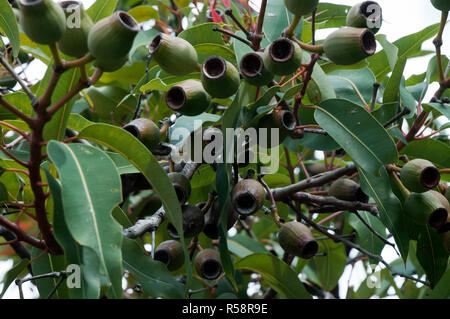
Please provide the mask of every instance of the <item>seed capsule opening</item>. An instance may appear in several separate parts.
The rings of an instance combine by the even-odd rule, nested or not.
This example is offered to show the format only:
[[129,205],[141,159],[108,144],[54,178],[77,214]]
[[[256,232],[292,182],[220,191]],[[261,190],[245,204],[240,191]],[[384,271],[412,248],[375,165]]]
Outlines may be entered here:
[[169,252],[166,250],[160,249],[162,250],[156,250],[155,252],[154,259],[161,262],[165,264],[166,266],[170,264],[171,260],[171,258]]
[[263,69],[263,62],[261,57],[257,54],[253,53],[249,53],[244,56],[241,61],[241,70],[244,75],[249,78],[252,78],[257,76],[260,75]]
[[176,229],[172,223],[170,223],[167,225],[167,229],[168,233],[170,236],[171,237],[175,239],[179,239],[180,237]]
[[361,38],[361,45],[366,54],[370,56],[374,54],[376,50],[376,43],[375,36],[372,31],[371,31],[367,29],[362,33]]
[[132,31],[139,31],[140,29],[139,25],[135,19],[130,15],[127,13],[123,11],[119,11],[115,14],[117,14],[119,20],[122,24],[125,27]]
[[291,59],[294,53],[294,47],[292,43],[288,40],[286,39],[278,39],[273,42],[269,49],[269,53],[272,59],[276,62],[285,62]]
[[180,203],[183,204],[185,203],[187,199],[187,195],[183,187],[177,184],[175,184],[174,187],[177,197]]
[[440,174],[439,170],[435,167],[431,166],[424,168],[420,176],[420,180],[421,184],[428,188],[432,188],[436,186],[439,183],[440,179]]
[[254,195],[249,192],[244,192],[246,193],[239,194],[236,199],[236,202],[235,207],[239,214],[246,215],[251,214],[256,210],[257,206],[257,201]]
[[217,225],[213,224],[206,224],[203,230],[203,231],[207,236],[211,238],[216,238],[216,240],[219,236],[218,228]]
[[162,40],[162,36],[161,34],[157,34],[159,35],[155,36],[151,43],[149,47],[149,51],[151,55],[152,54],[157,51],[161,44]]
[[222,271],[222,267],[219,261],[218,261],[214,259],[209,259],[205,261],[204,261],[201,267],[201,271],[202,275],[205,279],[212,280],[218,278]]
[[75,1],[67,0],[69,1],[65,1],[59,2],[59,4],[64,10],[69,8],[70,7],[74,6],[79,7],[83,6],[82,5],[79,1]]
[[168,106],[172,109],[176,110],[182,108],[186,101],[186,95],[183,89],[184,88],[182,88],[178,86],[174,86],[167,92],[166,97],[166,102]]
[[446,223],[448,215],[448,213],[446,209],[444,208],[438,208],[431,213],[429,219],[429,225],[435,228],[438,228],[442,226]]
[[316,255],[317,252],[319,247],[317,242],[315,241],[308,241],[310,242],[306,243],[302,251],[302,258],[307,259],[311,258]]
[[296,123],[294,114],[291,112],[284,112],[282,116],[282,124],[286,130],[291,131],[293,131],[296,127]]
[[359,187],[356,192],[355,195],[356,200],[360,202],[364,202],[367,203],[369,199],[369,197],[362,191],[361,187]]
[[219,78],[225,74],[226,70],[226,63],[224,59],[220,57],[211,57],[205,61],[203,67],[203,74],[207,77],[211,79],[215,79]]
[[134,125],[126,125],[122,128],[127,131],[137,138],[138,139],[142,138],[141,137],[141,134],[138,127]]
[[[377,2],[373,1],[365,1],[360,7],[360,11],[361,15],[367,19],[370,18],[375,21],[379,19],[381,16],[381,8]],[[375,11],[371,10],[368,10],[373,8],[373,6],[377,6],[377,10],[376,8]]]

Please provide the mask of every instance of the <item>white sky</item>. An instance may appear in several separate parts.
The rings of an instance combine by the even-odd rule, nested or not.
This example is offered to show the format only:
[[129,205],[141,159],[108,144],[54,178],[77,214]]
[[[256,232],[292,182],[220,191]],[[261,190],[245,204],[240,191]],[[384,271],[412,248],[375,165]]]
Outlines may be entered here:
[[[428,26],[440,22],[440,12],[434,8],[429,0],[377,0],[383,10],[383,24],[379,34],[386,34],[389,41],[392,42],[406,35],[417,32]],[[344,297],[348,284],[357,288],[365,277],[365,273],[361,261],[356,266],[350,278],[350,268],[347,267],[340,281],[340,292],[341,298]],[[426,71],[429,59],[433,56],[409,59],[405,71],[405,78],[413,74],[420,74]],[[446,28],[443,37],[444,44],[441,51],[448,56],[450,53],[450,28]],[[398,258],[391,247],[386,247],[381,254],[388,262]],[[2,278],[12,265],[12,261],[0,261],[0,278]],[[37,291],[30,285],[25,285],[24,290],[25,298],[30,298],[37,297]],[[16,286],[12,284],[3,298],[18,298],[18,291]],[[360,0],[329,0],[328,2],[338,4],[353,5],[362,1]],[[431,39],[423,44],[422,48],[425,50],[435,50]],[[325,38],[327,34],[331,32],[330,30],[319,30],[317,33],[317,39]],[[437,88],[438,85],[435,83],[429,88],[426,100],[428,100]],[[95,0],[82,0],[87,9]],[[261,0],[253,0],[254,5],[257,9]],[[403,279],[397,279],[398,284],[403,283]],[[35,72],[39,69],[37,68],[29,71]]]

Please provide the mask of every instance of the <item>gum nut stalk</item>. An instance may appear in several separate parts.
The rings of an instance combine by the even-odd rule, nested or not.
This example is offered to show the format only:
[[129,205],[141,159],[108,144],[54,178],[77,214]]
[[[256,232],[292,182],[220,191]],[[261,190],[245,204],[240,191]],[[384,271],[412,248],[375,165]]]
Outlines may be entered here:
[[48,45],[53,44],[62,38],[63,35],[66,30],[66,19],[62,8],[51,0],[19,0],[18,3],[20,11],[20,24],[25,34],[34,42],[39,44]]
[[[215,199],[211,207],[205,215],[204,217],[205,223],[203,231],[206,236],[212,239],[219,239],[219,230],[218,230],[220,219],[220,212],[221,212],[218,199]],[[238,217],[238,213],[233,209],[232,205],[229,205],[227,216],[227,230],[232,228],[236,222]]]
[[170,180],[171,181],[177,195],[180,204],[182,205],[186,203],[190,196],[191,192],[191,185],[189,179],[184,175],[178,172],[172,172],[168,174],[169,181]]
[[439,228],[446,223],[448,216],[448,212],[445,206],[441,202],[438,198],[428,191],[423,193],[411,193],[406,199],[404,205],[404,211],[406,215],[410,217],[413,222],[420,225],[425,225],[427,224],[435,228]]
[[439,183],[440,179],[440,173],[438,169],[429,161],[424,159],[414,159],[405,164],[402,169],[400,173],[400,178],[405,187],[414,192],[425,192],[434,187]]
[[209,280],[213,280],[218,278],[222,272],[222,267],[219,255],[217,251],[211,248],[207,248],[200,251],[196,256],[194,260],[194,263],[197,274],[203,278]]
[[342,178],[333,182],[328,190],[328,195],[335,197],[342,200],[349,201],[368,202],[369,197],[364,193],[359,184],[352,180],[347,178]]
[[450,1],[446,0],[431,0],[432,5],[437,9],[445,12],[450,11]]
[[170,88],[165,97],[166,102],[169,108],[184,115],[191,116],[195,116],[200,114],[206,111],[209,106],[211,101],[209,96],[207,92],[203,89],[202,83],[196,80],[185,80]]
[[[202,232],[204,225],[204,217],[202,212],[200,208],[196,206],[192,205],[183,205],[182,209],[183,231],[186,238],[194,237]],[[168,232],[171,237],[175,239],[180,238],[178,233],[173,224],[169,223],[167,227]]]
[[118,11],[94,24],[89,33],[88,38],[88,47],[91,54],[99,60],[110,61],[122,60],[126,56],[127,56],[131,48],[135,37],[140,30],[140,27],[136,20],[130,15],[123,11]]
[[299,16],[301,16],[311,14],[314,9],[318,7],[319,0],[284,0],[285,5],[288,10],[289,11],[293,14]]
[[242,74],[245,81],[255,86],[261,86],[266,85],[272,81],[275,76],[268,70],[264,64],[263,53],[259,52],[250,52],[242,57],[240,64],[240,69]]
[[274,109],[271,113],[267,114],[261,118],[258,122],[258,129],[267,128],[267,148],[274,147],[276,143],[272,144],[271,131],[272,128],[276,128],[279,129],[279,143],[283,143],[286,137],[295,130],[296,126],[296,122],[294,114],[291,111]]
[[170,271],[174,271],[180,268],[184,264],[185,258],[183,248],[180,242],[175,240],[168,240],[161,243],[155,250],[154,259],[161,262],[166,265],[167,269]]
[[168,73],[175,75],[186,75],[190,73],[198,71],[198,58],[197,53],[193,46],[188,42],[181,38],[161,33],[155,36],[149,46],[149,52],[154,60],[158,63],[161,69]]
[[326,38],[323,44],[324,52],[329,59],[336,64],[341,65],[350,65],[358,62],[375,53],[376,49],[376,41],[373,32],[368,29],[363,28],[343,27],[332,33]]
[[[76,57],[81,57],[88,52],[87,40],[89,32],[93,25],[92,21],[83,8],[83,4],[78,1],[73,1],[63,1],[59,3],[65,14],[67,22],[66,30],[61,39],[59,40],[58,45],[61,52],[69,56]],[[79,25],[75,24],[79,22]]]
[[241,215],[247,216],[255,213],[259,209],[261,208],[264,202],[266,195],[264,188],[259,182],[253,179],[244,179],[237,183],[233,189],[231,194],[231,198],[232,204],[235,210]]
[[239,73],[235,67],[232,64],[221,57],[215,56],[211,56],[202,64],[202,70],[201,81],[205,90],[213,97],[218,98],[226,98],[231,96],[237,92],[240,84],[240,78]]
[[154,122],[149,119],[143,118],[138,119],[134,120],[129,123],[122,128],[127,131],[133,135],[145,145],[149,150],[153,150],[160,142],[160,131],[158,127]]
[[308,227],[301,223],[296,221],[292,221],[287,223],[283,224],[278,234],[278,240],[280,245],[284,250],[290,254],[306,259],[313,257],[317,252],[319,247],[317,242],[314,238],[311,232]]
[[269,47],[264,50],[264,64],[271,73],[275,75],[286,75],[294,73],[301,65],[302,57],[302,51],[298,44],[286,38],[279,38],[271,43]]
[[381,27],[382,21],[382,8],[377,2],[373,1],[364,1],[353,6],[348,13],[346,18],[346,22],[347,26],[359,28],[367,28],[371,30],[374,34],[378,32]]

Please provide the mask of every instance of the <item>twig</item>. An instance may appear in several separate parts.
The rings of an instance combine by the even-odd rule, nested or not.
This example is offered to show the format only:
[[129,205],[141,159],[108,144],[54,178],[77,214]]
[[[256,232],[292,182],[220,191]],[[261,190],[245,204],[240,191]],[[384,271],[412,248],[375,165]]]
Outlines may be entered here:
[[386,128],[390,125],[398,120],[404,116],[410,114],[411,112],[408,107],[404,107],[400,112],[387,122],[382,126],[385,128]]
[[265,183],[263,179],[262,180],[263,175],[258,175],[258,179],[259,183],[263,186],[266,191],[267,197],[268,197],[271,204],[271,208],[270,209],[273,217],[278,227],[282,227],[283,223],[280,220],[280,218],[278,214],[278,208],[277,208],[275,200],[271,191],[267,184]]
[[231,18],[238,27],[246,36],[248,40],[250,40],[252,39],[252,35],[251,34],[237,19],[234,15],[231,8],[227,8],[224,13]]
[[45,243],[36,239],[36,238],[32,237],[26,233],[16,224],[10,221],[4,217],[0,215],[0,225],[12,232],[20,242],[21,241],[28,243],[34,247],[41,249],[45,249],[46,247]]
[[31,104],[33,104],[37,102],[37,100],[35,96],[24,82],[4,58],[4,57],[0,55],[0,62],[10,74],[19,84],[20,85],[31,102]]
[[232,37],[246,44],[251,47],[252,46],[252,42],[248,41],[248,40],[241,37],[237,35],[230,31],[223,29],[220,28],[216,26],[215,26],[211,29],[214,31],[220,32],[227,35]]
[[376,82],[373,85],[373,92],[372,99],[370,107],[370,112],[372,112],[374,110],[376,102],[376,100],[379,88],[380,88],[380,83]]

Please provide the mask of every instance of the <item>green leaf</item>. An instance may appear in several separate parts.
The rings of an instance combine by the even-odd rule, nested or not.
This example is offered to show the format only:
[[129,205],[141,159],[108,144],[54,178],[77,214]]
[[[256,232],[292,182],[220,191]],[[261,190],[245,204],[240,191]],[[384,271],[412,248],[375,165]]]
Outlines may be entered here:
[[398,53],[399,49],[393,44],[387,40],[386,35],[382,34],[379,34],[375,37],[382,46],[386,54],[389,64],[391,70],[394,70],[398,57]]
[[[360,246],[372,253],[376,255],[380,255],[385,243],[377,236],[354,214],[350,214],[348,220],[349,224],[355,229],[358,235],[357,242]],[[364,211],[358,211],[362,219],[375,230],[375,231],[386,239],[386,227],[380,220],[369,213]]]
[[128,15],[129,14],[134,18],[135,18],[138,23],[146,21],[153,19],[157,19],[159,18],[158,11],[151,6],[145,5],[142,5],[135,7],[128,11]]
[[446,103],[447,104],[433,103],[423,103],[422,105],[425,111],[430,112],[441,114],[445,116],[450,120],[450,104]]
[[[398,58],[410,58],[420,53],[422,44],[425,41],[436,35],[439,28],[439,24],[434,24],[416,33],[404,37],[392,43],[398,48]],[[387,50],[385,49],[368,58],[369,66],[373,72],[378,82],[382,82],[391,70],[391,65],[393,61],[393,57],[387,58],[392,53],[391,49]]]
[[431,294],[426,298],[435,299],[446,299],[450,298],[450,268],[448,268],[444,275],[441,278],[437,284],[434,288]]
[[183,298],[184,286],[176,280],[162,263],[155,261],[150,257],[146,255],[144,251],[135,240],[124,238],[122,250],[123,258],[123,267],[135,275],[142,286],[144,291],[150,296],[155,297],[179,298]]
[[302,283],[298,278],[296,273],[292,269],[292,268],[275,256],[268,254],[259,254],[253,254],[242,259],[235,264],[235,269],[243,269],[253,271],[259,273],[270,286],[279,293],[282,297],[290,299],[311,299],[311,297],[304,287]]
[[373,91],[373,83],[375,82],[375,78],[371,70],[367,68],[356,70],[338,70],[328,73],[328,78],[335,92],[337,98],[347,99],[366,108],[372,99]]
[[325,253],[325,256],[316,256],[311,259],[306,267],[315,272],[320,285],[325,291],[330,291],[335,288],[345,268],[347,259],[345,247],[342,243],[335,243],[331,240],[323,240],[319,241],[319,253]]
[[19,53],[20,47],[19,33],[18,24],[14,13],[11,6],[8,1],[0,1],[0,30],[2,30],[8,39],[12,47],[14,57],[17,57]]
[[436,233],[436,230],[427,225],[425,225],[419,235],[417,242],[417,257],[421,265],[425,271],[428,279],[433,286],[437,284],[445,272],[447,268],[448,259],[449,255],[442,244],[443,240],[443,234]]
[[319,104],[314,114],[316,120],[328,133],[351,157],[360,166],[367,171],[375,175],[382,165],[391,163],[397,161],[397,151],[394,143],[387,132],[375,118],[363,108],[347,100],[337,99],[330,99]]
[[[293,18],[293,14],[287,10],[283,0],[272,0],[268,2],[265,15],[263,27],[263,31],[268,40],[272,42],[280,37],[283,32],[290,24]],[[302,32],[302,20],[297,27],[295,33],[295,34],[300,40]]]
[[360,168],[358,168],[362,190],[368,195],[377,203],[377,205],[381,220],[393,236],[403,259],[405,262],[407,259],[409,248],[409,241],[408,232],[404,221],[401,203],[399,199],[393,194],[389,178],[385,169],[382,167],[380,175],[372,175]]
[[224,45],[212,43],[206,43],[204,44],[199,44],[194,46],[195,49],[198,55],[198,61],[201,65],[207,58],[214,55],[223,57],[226,60],[234,64],[236,63],[236,57],[234,52]]
[[90,17],[94,23],[95,23],[101,19],[107,17],[113,13],[115,9],[118,2],[118,0],[96,0],[92,6],[87,9],[87,12]]
[[256,240],[245,235],[238,234],[229,239],[228,240],[228,244],[230,252],[234,253],[236,255],[241,258],[243,258],[255,253],[267,253],[266,249]]
[[437,140],[433,139],[424,139],[410,142],[403,150],[402,148],[401,154],[407,155],[409,159],[421,158],[426,159],[430,161],[435,164],[439,168],[448,168],[450,161],[450,148],[447,144]]
[[54,141],[50,141],[47,148],[49,157],[56,167],[60,176],[62,196],[66,224],[72,236],[80,245],[88,247],[94,251],[99,259],[102,271],[112,286],[112,295],[116,298],[122,298],[122,290],[121,283],[122,273],[121,260],[122,228],[111,216],[112,209],[121,202],[121,183],[119,175],[113,161],[102,151],[92,146],[77,144],[68,145]]
[[3,287],[2,291],[0,293],[0,299],[1,299],[11,284],[22,272],[27,266],[28,265],[30,260],[28,259],[22,259],[16,263],[5,275],[2,281]]
[[[94,124],[81,131],[78,136],[95,142],[103,145],[115,151],[120,154],[136,167],[146,178],[160,198],[163,204],[169,220],[176,228],[181,237],[181,241],[184,242],[184,238],[182,230],[182,218],[181,209],[178,203],[177,196],[173,187],[167,175],[151,152],[138,140],[132,135],[126,131],[118,127],[105,124]],[[192,274],[190,261],[187,257],[186,262],[188,284]],[[189,255],[184,244],[185,256]]]
[[182,142],[182,136],[178,136],[172,133],[179,129],[184,129],[190,133],[195,131],[201,127],[203,123],[212,122],[216,122],[220,120],[220,116],[213,114],[207,113],[203,113],[196,116],[184,116],[179,117],[174,125],[170,127],[169,132],[170,139],[170,143],[175,145]]
[[207,23],[194,26],[181,32],[178,36],[179,37],[189,42],[193,45],[208,43],[224,44],[221,33],[213,31],[214,26],[221,27],[215,23]]

